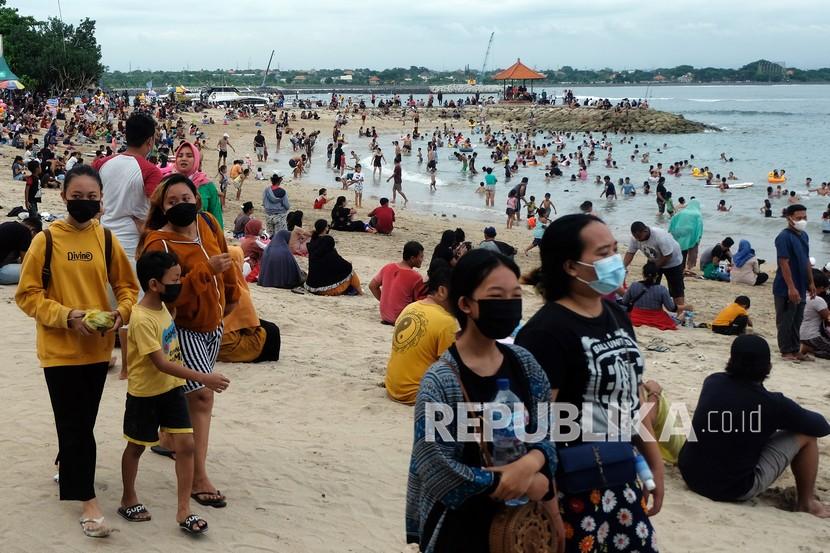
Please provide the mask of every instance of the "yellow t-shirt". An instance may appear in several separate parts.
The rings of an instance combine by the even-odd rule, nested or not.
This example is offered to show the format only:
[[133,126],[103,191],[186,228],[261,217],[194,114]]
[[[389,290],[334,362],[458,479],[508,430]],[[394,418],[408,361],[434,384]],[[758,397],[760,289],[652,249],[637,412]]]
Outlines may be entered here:
[[128,393],[133,396],[146,397],[160,395],[186,383],[183,379],[169,375],[157,369],[149,356],[156,351],[162,350],[168,360],[172,362],[182,364],[182,355],[175,325],[167,308],[163,304],[161,310],[153,310],[137,304],[133,309],[128,330],[127,358],[128,362]]
[[406,404],[414,404],[422,377],[430,366],[455,342],[455,336],[459,328],[456,319],[441,306],[421,300],[408,305],[397,318],[394,330],[392,350],[388,363],[385,384],[389,396],[393,399]]
[[735,319],[735,318],[741,315],[749,316],[745,308],[733,302],[724,308],[715,318],[712,323],[712,326],[730,326]]

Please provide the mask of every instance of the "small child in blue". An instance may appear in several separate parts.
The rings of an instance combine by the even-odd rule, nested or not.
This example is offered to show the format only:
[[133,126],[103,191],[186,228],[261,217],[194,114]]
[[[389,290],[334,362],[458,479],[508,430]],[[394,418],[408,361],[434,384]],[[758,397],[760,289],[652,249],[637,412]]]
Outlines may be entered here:
[[178,504],[176,520],[182,530],[192,534],[204,534],[208,528],[207,521],[189,511],[194,468],[194,443],[187,402],[183,389],[185,379],[195,381],[218,393],[227,389],[230,381],[219,373],[202,373],[183,367],[181,350],[175,324],[164,303],[174,303],[181,289],[181,268],[174,254],[163,252],[148,252],[137,261],[136,270],[144,295],[132,312],[127,341],[128,385],[123,430],[127,445],[122,456],[123,495],[117,513],[129,522],[142,522],[151,520],[150,511],[138,500],[135,484],[139,461],[145,447],[157,444],[159,440],[158,429],[167,432],[173,440],[176,466]]
[[523,251],[527,256],[530,250],[540,245],[545,232],[550,222],[547,216],[547,210],[543,208],[539,208],[537,211],[537,218],[536,225],[533,230],[533,242]]

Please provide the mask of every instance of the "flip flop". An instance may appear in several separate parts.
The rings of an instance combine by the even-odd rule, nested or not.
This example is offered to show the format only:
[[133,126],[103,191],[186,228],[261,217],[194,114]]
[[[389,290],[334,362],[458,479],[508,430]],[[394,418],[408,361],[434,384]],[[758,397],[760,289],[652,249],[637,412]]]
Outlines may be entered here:
[[176,460],[175,451],[166,448],[158,445],[154,445],[149,449],[153,452],[161,456],[167,457],[173,460]]
[[[215,493],[206,491],[200,492],[195,492],[191,494],[191,498],[201,505],[217,508],[224,508],[227,504],[220,491],[218,489]],[[203,496],[216,496],[212,499],[204,499]]]
[[[207,533],[208,529],[208,525],[206,521],[197,515],[191,513],[183,522],[179,523],[179,527],[184,531],[190,534],[198,535]],[[201,526],[198,526],[200,522],[205,523]]]
[[151,520],[151,515],[144,505],[140,503],[129,507],[120,506],[117,511],[117,512],[121,517],[130,522],[143,522]]

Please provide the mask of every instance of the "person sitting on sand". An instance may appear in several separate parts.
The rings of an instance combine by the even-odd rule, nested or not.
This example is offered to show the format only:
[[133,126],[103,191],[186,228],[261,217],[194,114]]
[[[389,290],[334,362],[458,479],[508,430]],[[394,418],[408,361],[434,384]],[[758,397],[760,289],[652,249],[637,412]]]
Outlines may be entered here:
[[15,285],[19,282],[23,258],[30,246],[33,239],[42,229],[42,222],[39,216],[29,216],[21,222],[11,221],[0,223],[0,285]]
[[739,249],[732,257],[732,265],[730,273],[730,281],[734,284],[745,284],[757,286],[765,283],[769,278],[768,274],[760,271],[760,262],[751,246],[750,242],[742,239],[739,243]]
[[799,333],[802,355],[811,354],[823,359],[830,359],[830,340],[827,336],[826,323],[830,322],[830,310],[824,296],[830,285],[828,278],[821,270],[813,269],[813,278],[816,290],[815,296],[807,299],[804,310],[804,314]]
[[412,303],[405,307],[396,320],[392,343],[392,349],[387,366],[385,385],[388,396],[393,400],[409,405],[414,405],[422,377],[429,367],[436,362],[455,340],[458,324],[454,316],[450,314],[449,289],[452,268],[445,261],[439,260],[430,266],[426,286],[426,297]]
[[725,261],[731,263],[732,259],[730,248],[734,245],[734,241],[731,237],[727,237],[719,243],[708,249],[703,251],[700,258],[700,267],[703,272],[704,279],[717,280],[725,282],[730,282],[730,276],[728,271],[721,270],[721,262]]
[[277,232],[263,252],[259,267],[259,274],[257,280],[258,286],[288,289],[293,289],[302,286],[305,279],[304,275],[292,253],[289,245],[291,233],[283,230]]
[[495,227],[489,226],[483,230],[484,240],[479,244],[478,248],[487,249],[506,256],[512,259],[517,252],[516,248],[504,242],[496,240],[497,232]]
[[251,219],[255,207],[251,201],[246,201],[242,206],[241,211],[234,221],[233,236],[235,239],[239,239],[243,237],[245,233],[245,226]]
[[[224,317],[223,334],[217,361],[231,363],[257,363],[265,361],[278,361],[281,346],[280,331],[276,324],[259,318],[253,304],[247,282],[242,282],[240,286],[240,297],[238,307]],[[243,263],[243,254],[241,248],[229,245],[228,252],[237,268],[241,271]]]
[[643,267],[643,280],[635,282],[627,289],[621,302],[630,308],[629,315],[633,326],[649,326],[662,330],[676,330],[676,323],[665,311],[677,312],[677,306],[671,297],[666,287],[658,283],[659,272],[653,262],[648,262]]
[[330,227],[327,221],[320,219],[315,222],[314,229],[311,240],[308,244],[309,260],[308,276],[304,284],[306,290],[314,294],[327,296],[348,295],[363,295],[363,293],[358,275],[353,269],[352,264],[342,258],[336,250],[334,238],[329,234]]
[[251,269],[255,268],[258,264],[263,251],[267,245],[268,239],[263,237],[263,222],[258,219],[250,219],[245,226],[244,235],[240,240],[240,246],[244,254],[246,262],[249,264]]
[[351,220],[356,213],[356,210],[346,206],[347,200],[345,196],[338,196],[331,212],[332,223],[331,228],[335,230],[349,232],[367,232],[367,225],[361,220]]
[[712,331],[718,334],[727,335],[743,335],[746,331],[747,327],[752,327],[752,323],[749,317],[748,311],[751,305],[750,298],[742,295],[735,298],[735,301],[727,306],[716,316],[711,325]]
[[372,210],[368,215],[370,218],[370,225],[378,234],[390,235],[394,228],[395,216],[395,212],[393,208],[389,207],[389,199],[383,196],[379,201],[380,205]]
[[404,308],[411,303],[423,297],[425,293],[423,278],[415,269],[420,268],[424,258],[424,248],[419,242],[409,241],[404,245],[402,257],[402,261],[385,265],[369,283],[369,288],[373,295],[380,303],[380,317],[383,324],[393,325]]
[[[756,335],[738,336],[732,344],[730,358],[724,371],[710,375],[705,379],[692,420],[696,440],[689,440],[681,450],[678,464],[684,481],[695,492],[716,501],[747,501],[767,490],[790,466],[795,477],[797,496],[797,510],[823,518],[830,518],[830,508],[817,499],[815,486],[819,462],[818,438],[830,435],[830,425],[822,414],[805,409],[782,394],[769,391],[762,384],[772,370],[769,344],[761,337]],[[747,426],[733,425],[721,427],[721,421],[748,421]]]

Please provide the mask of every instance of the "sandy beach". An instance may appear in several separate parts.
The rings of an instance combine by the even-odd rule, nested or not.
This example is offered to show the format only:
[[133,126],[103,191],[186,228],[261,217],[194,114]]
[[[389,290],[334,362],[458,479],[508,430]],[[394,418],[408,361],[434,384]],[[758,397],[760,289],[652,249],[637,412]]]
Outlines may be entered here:
[[[78,527],[78,507],[58,502],[58,489],[51,477],[58,443],[42,370],[35,355],[35,326],[14,304],[14,286],[0,286],[0,357],[4,359],[4,384],[0,392],[0,427],[3,466],[0,479],[0,535],[2,553],[41,551],[384,552],[416,551],[404,543],[404,502],[412,435],[412,409],[386,399],[382,384],[393,328],[380,324],[377,301],[373,297],[320,297],[290,291],[250,287],[260,317],[279,325],[283,343],[279,363],[216,365],[233,383],[227,392],[216,398],[208,464],[214,482],[228,498],[228,507],[219,511],[194,504],[194,511],[210,521],[211,533],[192,543],[175,525],[175,476],[172,461],[147,452],[142,460],[137,483],[140,498],[154,515],[150,523],[128,523],[115,514],[121,493],[120,457],[125,443],[121,432],[126,384],[111,370],[101,403],[96,430],[98,444],[97,492],[109,522],[120,531],[107,540],[85,539]],[[664,509],[653,521],[662,551],[826,551],[830,548],[830,523],[791,511],[794,481],[789,472],[759,499],[745,504],[714,503],[689,491],[675,468],[667,468]],[[708,329],[650,330],[637,331],[640,344],[647,358],[646,378],[659,380],[671,401],[685,402],[691,412],[707,374],[724,369],[731,338],[712,334]],[[443,230],[462,227],[474,244],[481,240],[482,223],[455,217],[430,216],[396,208],[399,221],[392,236],[333,232],[340,254],[353,263],[365,286],[383,264],[399,260],[404,242],[418,239],[430,255]],[[687,279],[687,300],[694,305],[698,322],[708,321],[738,294],[750,295],[756,331],[775,342],[774,312],[770,285],[755,288]],[[782,362],[774,355],[774,367],[766,386],[830,417],[829,360],[802,364]],[[222,132],[229,132],[239,157],[252,154],[253,121],[209,126],[204,169],[214,175],[217,154],[213,148]],[[332,199],[339,194],[333,182],[291,181],[286,185],[293,209],[303,209],[306,228],[329,211],[313,211],[316,188],[327,187]],[[8,168],[17,150],[0,146],[4,168],[0,177],[0,203],[3,215],[23,201],[23,184],[11,180]],[[818,488],[823,500],[830,501],[830,438],[821,440]],[[505,231],[503,217],[494,222],[500,239],[522,249],[532,240],[524,225]],[[321,121],[292,121],[292,127],[322,130],[316,152],[325,151],[332,116],[327,111]],[[358,217],[366,220],[378,196],[391,194],[391,185],[368,186]],[[260,217],[263,181],[247,180],[242,200],[252,200]],[[286,173],[291,144],[285,138],[280,152],[273,152],[273,126],[263,126],[273,153]],[[63,213],[57,190],[44,190],[42,211]],[[541,298],[530,288],[525,289],[524,318],[529,318],[541,305]],[[381,129],[412,129],[398,119],[367,119],[367,124]],[[538,264],[538,251],[516,257],[525,272]],[[237,214],[241,203],[229,198],[225,210],[226,229]],[[647,351],[646,346],[656,339],[670,348],[666,353]],[[359,119],[345,129],[348,137],[356,137]],[[197,114],[183,114],[185,122],[198,121]],[[422,116],[421,130],[435,126]],[[717,237],[707,234],[703,243],[714,242]]]

